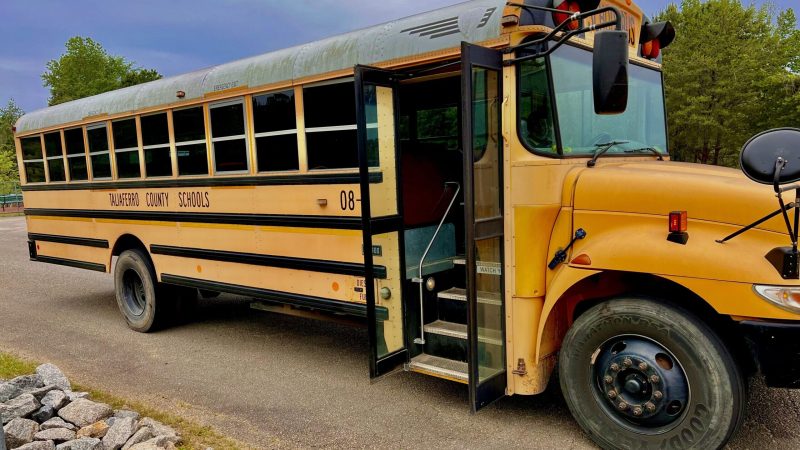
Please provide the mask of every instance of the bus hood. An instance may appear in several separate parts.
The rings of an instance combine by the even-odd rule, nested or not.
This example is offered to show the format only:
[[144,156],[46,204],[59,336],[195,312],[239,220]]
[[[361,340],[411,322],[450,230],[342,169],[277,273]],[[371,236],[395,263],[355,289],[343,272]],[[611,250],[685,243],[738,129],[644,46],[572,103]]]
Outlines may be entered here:
[[[739,170],[698,164],[658,161],[600,165],[582,170],[575,185],[573,205],[575,210],[601,211],[666,216],[671,211],[687,211],[690,220],[701,220],[734,225],[746,225],[778,209],[778,204],[771,186],[758,184],[746,178]],[[781,217],[777,216],[757,228],[785,233],[786,229]],[[793,200],[792,192],[787,194],[787,202]]]

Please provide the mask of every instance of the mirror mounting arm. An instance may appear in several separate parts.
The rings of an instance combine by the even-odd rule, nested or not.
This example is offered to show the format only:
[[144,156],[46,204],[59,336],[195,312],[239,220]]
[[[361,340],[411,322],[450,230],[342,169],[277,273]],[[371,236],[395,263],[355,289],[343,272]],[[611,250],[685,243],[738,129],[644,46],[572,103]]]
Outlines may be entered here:
[[[598,24],[569,31],[557,39],[555,44],[546,50],[532,55],[528,55],[503,61],[504,66],[509,66],[519,62],[546,56],[554,51],[575,35],[591,31],[612,27],[619,31],[622,31],[622,16],[617,7],[607,6],[593,10],[574,14],[562,22],[547,34],[543,37],[532,41],[503,49],[503,53],[508,54],[520,49],[528,48],[536,46],[551,40],[557,34],[565,30],[569,23],[574,20],[579,20],[606,12],[612,12],[615,16],[615,20],[611,20]],[[562,13],[565,11],[553,8],[531,5],[526,5],[518,3],[508,2],[507,6],[519,7],[528,10],[538,10],[558,13]]]

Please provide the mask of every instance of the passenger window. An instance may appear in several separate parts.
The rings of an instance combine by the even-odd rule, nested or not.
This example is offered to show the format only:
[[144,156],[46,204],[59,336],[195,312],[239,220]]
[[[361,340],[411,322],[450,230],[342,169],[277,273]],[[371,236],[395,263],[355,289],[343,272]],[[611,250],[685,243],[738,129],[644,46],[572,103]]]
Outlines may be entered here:
[[41,138],[39,134],[33,137],[22,138],[21,143],[24,169],[27,183],[41,183],[46,181],[45,178],[44,161],[41,144]]
[[174,133],[178,164],[178,175],[208,175],[208,165],[205,130],[205,125],[202,106],[172,111]]
[[353,81],[303,88],[303,97],[306,132],[308,167],[313,170],[344,168],[356,168],[358,164],[357,135],[355,99]]
[[214,160],[214,169],[215,173],[244,172],[249,170],[247,142],[245,133],[244,104],[240,101],[233,103],[228,102],[210,105],[210,112],[212,143],[212,149]]
[[45,147],[45,154],[47,162],[49,177],[49,182],[61,182],[65,181],[65,170],[61,136],[61,132],[53,132],[44,135]]
[[68,129],[64,131],[67,157],[67,166],[70,176],[70,181],[83,181],[88,180],[87,162],[85,151],[83,128]]
[[117,178],[137,178],[141,177],[139,158],[138,143],[135,118],[131,118],[112,122],[112,133],[113,137],[115,158],[117,166]]
[[89,147],[89,153],[91,162],[92,174],[93,179],[111,179],[111,173],[110,157],[108,143],[108,137],[105,124],[87,127],[87,136]]
[[280,92],[253,96],[252,100],[256,147],[257,168],[259,172],[297,170],[299,169],[299,160],[298,155],[294,91],[288,90]]
[[141,116],[140,122],[144,155],[146,177],[163,177],[172,175],[172,164],[170,152],[169,139],[168,119],[166,113],[153,114],[155,115]]

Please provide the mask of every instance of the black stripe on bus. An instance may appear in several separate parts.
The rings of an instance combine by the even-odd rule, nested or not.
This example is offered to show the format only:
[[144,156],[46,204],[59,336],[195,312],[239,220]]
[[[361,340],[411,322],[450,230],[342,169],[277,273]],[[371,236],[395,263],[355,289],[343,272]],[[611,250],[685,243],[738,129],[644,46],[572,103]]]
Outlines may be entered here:
[[[161,274],[161,281],[165,283],[206,290],[257,298],[295,306],[305,307],[324,311],[363,317],[367,316],[367,308],[365,304],[355,303],[325,298],[252,287],[211,281],[181,276],[166,274]],[[376,307],[377,319],[388,320],[388,310],[383,307]]]
[[[343,174],[313,174],[270,176],[231,177],[223,178],[189,178],[103,182],[86,182],[42,184],[22,186],[22,191],[45,191],[123,189],[160,188],[174,188],[228,186],[265,186],[288,185],[323,185],[358,184],[360,180],[359,173],[347,173]],[[380,183],[384,180],[381,172],[371,172],[369,178],[370,183]]]
[[106,265],[89,262],[48,256],[37,255],[35,261],[78,268],[102,272],[106,272]]
[[[181,247],[153,244],[149,248],[152,254],[237,263],[309,271],[358,276],[365,276],[365,269],[363,264],[357,263],[301,258],[259,254]],[[386,275],[386,269],[382,268],[383,279]]]
[[109,243],[107,240],[88,238],[77,237],[58,235],[32,233],[28,233],[28,239],[36,241],[60,243],[65,244],[91,247],[102,248],[109,248]]
[[390,216],[385,216],[371,219],[371,231],[373,235],[377,235],[401,230],[403,226],[403,218],[399,215],[394,215]]
[[27,216],[67,217],[150,221],[230,224],[289,227],[298,227],[340,229],[350,229],[354,230],[363,228],[361,217],[331,216],[298,215],[243,214],[239,213],[215,213],[151,211],[128,211],[64,209],[26,208],[24,212]]

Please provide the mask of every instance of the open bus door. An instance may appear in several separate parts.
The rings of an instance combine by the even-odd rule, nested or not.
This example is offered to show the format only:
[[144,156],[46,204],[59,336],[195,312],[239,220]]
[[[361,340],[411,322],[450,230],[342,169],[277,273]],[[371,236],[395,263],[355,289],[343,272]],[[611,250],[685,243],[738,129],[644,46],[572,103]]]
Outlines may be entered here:
[[503,144],[501,122],[502,84],[502,52],[463,42],[462,47],[462,145],[464,152],[464,187],[466,242],[466,282],[469,359],[469,394],[473,411],[477,411],[505,395],[507,383],[505,357],[503,257],[504,234],[503,215]]
[[370,377],[375,378],[393,371],[409,361],[404,332],[404,316],[402,296],[403,272],[403,241],[400,191],[399,186],[399,145],[395,130],[397,114],[397,82],[394,74],[384,70],[363,66],[355,66],[355,77],[357,128],[365,273],[365,283],[362,287],[367,306],[368,333],[370,344]]

